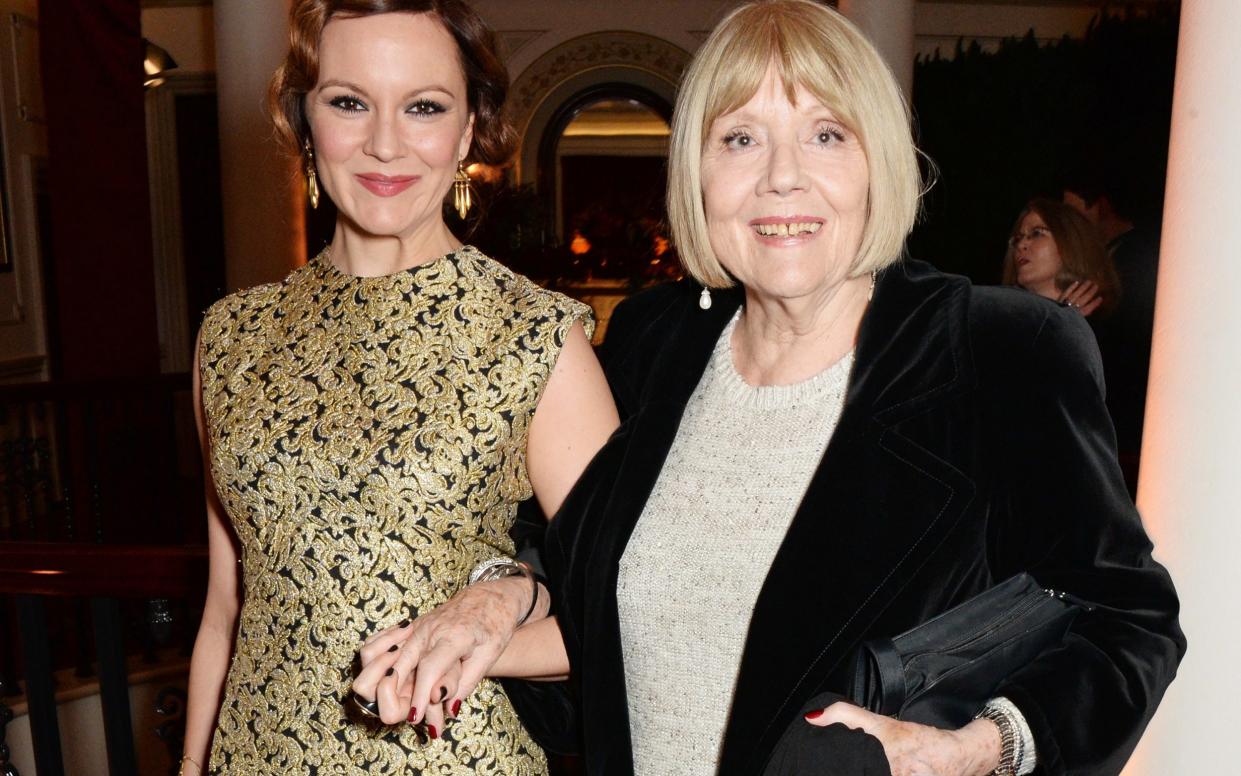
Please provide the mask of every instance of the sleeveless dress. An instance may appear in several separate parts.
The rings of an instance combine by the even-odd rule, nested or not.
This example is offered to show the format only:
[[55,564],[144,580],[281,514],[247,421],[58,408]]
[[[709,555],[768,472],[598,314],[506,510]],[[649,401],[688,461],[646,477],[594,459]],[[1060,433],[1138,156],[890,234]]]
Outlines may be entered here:
[[437,740],[425,740],[410,724],[388,726],[356,716],[347,703],[359,645],[371,633],[437,607],[462,587],[477,562],[515,550],[508,535],[519,502],[533,495],[524,459],[529,423],[569,330],[577,320],[593,331],[588,307],[533,284],[469,246],[407,271],[379,278],[355,278],[335,268],[324,253],[280,282],[235,293],[209,308],[201,330],[200,373],[213,479],[239,541],[243,588],[239,626],[209,760],[212,774],[545,774],[545,756],[527,734],[498,682],[484,679]]

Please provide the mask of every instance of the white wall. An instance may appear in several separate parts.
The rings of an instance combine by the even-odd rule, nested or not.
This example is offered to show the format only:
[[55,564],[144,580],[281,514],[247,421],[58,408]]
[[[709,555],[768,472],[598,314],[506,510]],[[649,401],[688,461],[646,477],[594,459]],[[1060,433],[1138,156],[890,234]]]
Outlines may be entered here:
[[143,36],[166,50],[178,65],[177,72],[184,73],[215,72],[215,50],[213,8],[209,5],[199,6],[182,6],[163,8],[144,8],[141,14],[141,24]]
[[1236,261],[1241,225],[1235,213],[1241,201],[1241,153],[1234,129],[1241,120],[1241,93],[1233,80],[1241,65],[1235,34],[1241,27],[1241,4],[1233,0],[1184,0],[1180,26],[1156,312],[1138,502],[1161,558],[1169,567],[1181,598],[1181,623],[1189,643],[1186,657],[1127,774],[1146,776],[1239,772],[1234,714],[1241,683],[1235,663],[1241,631],[1236,595],[1241,586],[1238,466],[1241,461],[1241,360],[1237,342],[1241,329],[1241,264]]
[[[474,4],[497,31],[529,34],[505,36],[522,43],[509,59],[510,72],[514,77],[546,51],[574,37],[598,31],[631,30],[658,36],[692,52],[715,24],[737,0],[611,0],[604,2],[585,0],[474,0]],[[915,46],[917,54],[930,55],[938,46],[944,55],[950,54],[960,36],[993,47],[1002,37],[1021,36],[1032,27],[1040,40],[1055,40],[1066,34],[1080,38],[1097,9],[1095,2],[1032,2],[1008,3],[996,2],[917,2],[915,8]],[[142,11],[143,35],[169,51],[183,72],[213,72],[215,55],[211,6],[146,8]]]

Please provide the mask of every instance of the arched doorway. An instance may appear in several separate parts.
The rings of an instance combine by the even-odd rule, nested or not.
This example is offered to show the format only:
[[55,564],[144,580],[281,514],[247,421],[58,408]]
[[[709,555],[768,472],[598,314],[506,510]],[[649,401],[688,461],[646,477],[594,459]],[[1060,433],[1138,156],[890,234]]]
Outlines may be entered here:
[[674,101],[676,87],[691,58],[689,53],[668,41],[642,33],[615,31],[589,34],[569,40],[549,50],[523,70],[513,81],[508,103],[511,118],[521,140],[521,150],[516,161],[516,180],[523,184],[535,183],[538,171],[538,155],[549,125],[564,113],[566,107],[597,87],[623,85],[642,90],[639,100],[649,105],[671,106]]
[[568,239],[586,211],[603,206],[630,216],[662,218],[662,191],[664,187],[671,106],[662,97],[641,86],[623,83],[609,83],[592,86],[569,99],[553,115],[539,142],[536,184],[554,217],[554,227],[560,240]]
[[668,129],[676,86],[691,57],[686,51],[657,37],[633,32],[601,32],[569,40],[543,54],[514,80],[509,99],[510,115],[522,141],[512,179],[531,198],[525,212],[540,211],[547,229],[539,264],[529,266],[529,273],[593,306],[599,325],[595,340],[602,336],[611,308],[633,289],[665,276],[664,271],[677,266],[665,235],[663,193],[665,185]]
[[586,89],[563,104],[548,124],[541,139],[538,156],[537,187],[555,224],[562,288],[594,307],[601,338],[612,308],[632,290],[679,275],[679,266],[670,247],[664,198],[666,186],[671,106],[655,93],[632,84],[608,83]]

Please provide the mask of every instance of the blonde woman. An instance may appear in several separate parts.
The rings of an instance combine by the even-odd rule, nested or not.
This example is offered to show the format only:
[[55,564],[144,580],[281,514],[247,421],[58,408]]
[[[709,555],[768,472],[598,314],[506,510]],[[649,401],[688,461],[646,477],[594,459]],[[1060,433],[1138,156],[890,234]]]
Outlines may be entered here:
[[[1159,565],[1117,469],[1091,334],[1081,316],[1020,291],[981,288],[901,257],[921,189],[907,110],[893,78],[872,45],[838,13],[812,0],[747,2],[724,20],[700,49],[679,91],[670,146],[669,215],[690,279],[643,293],[617,307],[602,356],[623,423],[586,470],[550,525],[546,555],[563,642],[545,644],[539,654],[560,654],[577,690],[587,774],[758,774],[763,772],[961,776],[1119,772],[1172,676],[1184,648],[1172,583]],[[845,693],[857,647],[867,639],[894,636],[1022,571],[1098,604],[1075,623],[1063,645],[1013,672],[970,724],[945,731],[883,717],[822,695]],[[787,732],[805,746],[778,747]]]

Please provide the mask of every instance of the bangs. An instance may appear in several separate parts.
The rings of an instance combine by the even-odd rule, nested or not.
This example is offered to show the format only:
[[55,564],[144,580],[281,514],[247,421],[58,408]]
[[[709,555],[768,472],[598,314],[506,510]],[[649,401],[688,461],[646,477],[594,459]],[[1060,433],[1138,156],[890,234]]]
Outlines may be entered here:
[[866,156],[869,185],[868,213],[862,241],[850,270],[853,276],[868,273],[901,260],[905,240],[917,215],[921,184],[907,106],[888,66],[866,37],[835,10],[813,0],[752,0],[725,17],[699,49],[680,86],[670,129],[667,206],[672,236],[686,270],[707,288],[728,288],[736,283],[714,252],[705,210],[702,174],[703,155],[713,122],[750,102],[771,70],[779,79],[787,99],[796,107],[796,96],[813,97],[858,139]]
[[829,41],[823,40],[814,27],[806,25],[794,8],[777,13],[747,13],[761,8],[750,8],[740,12],[735,24],[731,25],[732,36],[724,42],[714,83],[709,92],[704,115],[704,129],[708,129],[716,119],[745,105],[758,91],[769,69],[774,68],[790,104],[797,105],[796,95],[799,88],[813,96],[850,130],[857,131],[855,118],[847,108],[851,103],[846,85],[850,83],[849,74],[842,71],[839,62],[824,58],[823,52],[831,50]]

